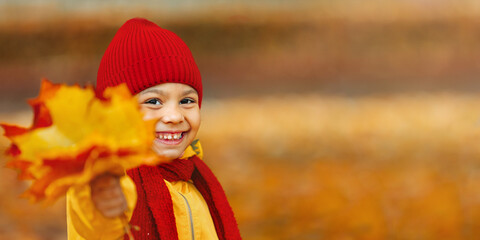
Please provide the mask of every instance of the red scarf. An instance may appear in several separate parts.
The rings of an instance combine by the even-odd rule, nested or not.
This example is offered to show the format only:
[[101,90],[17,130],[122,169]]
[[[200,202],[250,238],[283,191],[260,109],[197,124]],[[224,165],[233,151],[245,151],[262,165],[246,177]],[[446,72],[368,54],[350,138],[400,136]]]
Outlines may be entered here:
[[170,163],[164,164],[157,166],[143,166],[127,171],[128,175],[132,178],[136,185],[138,197],[137,203],[130,222],[133,225],[140,226],[140,231],[134,231],[133,233],[136,240],[150,239],[173,240],[178,240],[178,236],[173,209],[173,205],[169,191],[163,179],[171,182],[178,181],[187,181],[191,179],[198,190],[201,193],[207,204],[215,226],[219,240],[234,240],[241,239],[237,224],[232,210],[228,202],[222,187],[212,172],[198,156],[194,156],[187,159],[177,159]]

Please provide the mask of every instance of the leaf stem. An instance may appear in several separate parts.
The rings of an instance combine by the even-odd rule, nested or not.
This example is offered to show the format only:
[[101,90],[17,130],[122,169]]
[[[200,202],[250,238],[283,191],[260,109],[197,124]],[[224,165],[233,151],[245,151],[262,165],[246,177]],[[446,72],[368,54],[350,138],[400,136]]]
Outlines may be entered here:
[[134,237],[132,233],[132,227],[128,221],[128,218],[126,214],[124,213],[120,218],[122,221],[123,227],[124,225],[125,234],[127,234],[129,240],[134,240]]

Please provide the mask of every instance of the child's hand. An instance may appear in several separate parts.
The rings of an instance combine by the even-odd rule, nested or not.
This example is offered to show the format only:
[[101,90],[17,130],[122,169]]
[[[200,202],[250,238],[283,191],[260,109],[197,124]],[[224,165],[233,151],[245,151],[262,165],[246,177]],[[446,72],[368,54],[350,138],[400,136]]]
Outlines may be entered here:
[[96,178],[90,182],[92,200],[97,209],[106,217],[112,218],[120,216],[127,210],[127,203],[124,195],[121,188],[120,183],[120,177],[109,174],[105,174]]

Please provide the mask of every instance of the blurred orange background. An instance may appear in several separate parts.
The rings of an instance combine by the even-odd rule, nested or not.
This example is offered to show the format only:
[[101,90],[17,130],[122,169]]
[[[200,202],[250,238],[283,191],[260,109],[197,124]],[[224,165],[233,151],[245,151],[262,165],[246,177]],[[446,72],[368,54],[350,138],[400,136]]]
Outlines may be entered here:
[[[206,161],[222,183],[236,215],[244,239],[473,239],[480,234],[480,150],[473,145],[479,140],[480,82],[476,79],[480,72],[480,4],[474,0],[420,0],[382,1],[378,0],[296,1],[177,1],[171,0],[105,1],[25,1],[6,0],[0,3],[0,121],[28,126],[33,116],[25,100],[37,96],[42,76],[58,83],[94,84],[101,56],[118,28],[131,17],[145,17],[180,36],[191,49],[202,74],[205,92],[202,114],[203,121],[199,135],[206,154]],[[19,197],[29,183],[16,181],[16,171],[2,168],[0,175],[0,239],[66,239],[65,202],[63,198],[53,206],[32,205]],[[0,140],[0,150],[4,151],[9,145],[3,136]],[[8,159],[0,156],[0,164],[4,166]]]

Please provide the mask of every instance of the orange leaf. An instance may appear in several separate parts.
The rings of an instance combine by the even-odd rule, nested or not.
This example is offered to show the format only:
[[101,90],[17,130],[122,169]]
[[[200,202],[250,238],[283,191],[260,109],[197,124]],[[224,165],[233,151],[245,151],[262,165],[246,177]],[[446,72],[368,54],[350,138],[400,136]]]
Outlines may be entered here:
[[24,128],[2,123],[6,135],[12,143],[7,153],[14,158],[7,166],[18,169],[22,178],[28,177],[35,180],[31,186],[24,195],[35,201],[45,199],[50,203],[65,193],[70,186],[77,184],[88,184],[91,179],[100,174],[107,172],[123,173],[127,169],[137,167],[144,164],[158,164],[159,160],[151,150],[151,145],[154,138],[154,122],[150,121],[145,122],[141,113],[136,99],[132,97],[127,87],[123,85],[111,88],[107,88],[101,97],[96,96],[92,87],[67,86],[60,84],[54,84],[44,79],[42,82],[41,91],[38,97],[29,101],[35,114],[31,128]]

